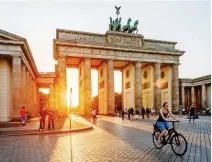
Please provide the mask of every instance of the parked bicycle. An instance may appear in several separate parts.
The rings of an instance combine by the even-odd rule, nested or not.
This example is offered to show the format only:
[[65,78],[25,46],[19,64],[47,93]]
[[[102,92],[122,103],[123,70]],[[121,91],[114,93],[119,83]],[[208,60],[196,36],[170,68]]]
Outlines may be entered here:
[[153,124],[154,130],[153,134],[152,135],[153,139],[153,143],[154,145],[157,149],[161,149],[164,145],[169,144],[171,144],[171,147],[173,151],[176,155],[181,156],[185,154],[187,150],[187,142],[184,136],[176,131],[175,127],[175,123],[180,121],[169,121],[172,122],[173,127],[169,130],[167,134],[162,137],[161,143],[158,143],[158,139],[159,135],[161,132],[159,128],[158,128],[156,124]]

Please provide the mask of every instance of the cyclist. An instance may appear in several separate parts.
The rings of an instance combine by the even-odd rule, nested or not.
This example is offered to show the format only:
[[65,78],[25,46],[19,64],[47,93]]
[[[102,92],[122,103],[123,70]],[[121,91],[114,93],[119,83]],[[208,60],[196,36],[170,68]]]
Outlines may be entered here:
[[167,130],[169,130],[171,128],[169,123],[167,123],[171,120],[168,119],[168,115],[169,115],[174,119],[176,120],[175,116],[171,113],[171,110],[170,112],[168,108],[168,104],[166,101],[163,105],[162,109],[161,107],[159,114],[159,117],[156,122],[157,127],[161,130],[161,132],[158,138],[158,143],[161,143],[161,137],[162,137],[166,134]]

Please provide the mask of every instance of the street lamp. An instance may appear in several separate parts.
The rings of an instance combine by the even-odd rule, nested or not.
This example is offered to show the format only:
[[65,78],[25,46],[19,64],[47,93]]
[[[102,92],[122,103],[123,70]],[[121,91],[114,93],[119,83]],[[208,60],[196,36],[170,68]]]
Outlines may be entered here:
[[70,119],[70,131],[71,129],[71,115],[72,117],[71,110],[72,105],[71,107],[72,102],[71,97],[72,99],[72,88],[70,88],[70,113],[69,111]]

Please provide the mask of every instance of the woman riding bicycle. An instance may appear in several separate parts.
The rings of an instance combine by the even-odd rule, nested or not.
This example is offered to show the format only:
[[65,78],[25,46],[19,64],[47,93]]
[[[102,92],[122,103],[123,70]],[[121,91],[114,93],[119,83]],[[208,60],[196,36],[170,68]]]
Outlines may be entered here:
[[162,137],[166,134],[167,130],[169,130],[171,128],[169,123],[167,122],[171,120],[167,119],[168,115],[169,115],[174,119],[176,120],[175,116],[171,113],[171,110],[170,112],[168,108],[168,104],[166,101],[163,105],[163,106],[160,110],[159,117],[156,122],[157,127],[161,130],[161,132],[158,138],[158,143],[161,143],[161,137]]

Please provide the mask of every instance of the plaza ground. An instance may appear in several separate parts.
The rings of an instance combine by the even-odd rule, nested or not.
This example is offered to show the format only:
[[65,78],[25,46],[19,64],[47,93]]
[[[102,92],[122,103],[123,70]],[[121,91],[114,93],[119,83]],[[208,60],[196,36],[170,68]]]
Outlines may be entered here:
[[[188,149],[185,155],[181,157],[176,156],[172,151],[170,145],[166,145],[160,150],[155,148],[152,142],[152,133],[153,129],[152,125],[154,119],[137,120],[131,121],[125,119],[124,121],[118,117],[111,117],[101,116],[93,126],[93,130],[83,132],[79,133],[65,134],[38,135],[18,136],[0,136],[0,161],[7,162],[51,162],[92,162],[99,161],[97,162],[112,161],[117,162],[132,161],[139,162],[146,161],[151,162],[162,161],[160,162],[169,161],[181,161],[186,162],[195,161],[204,162],[211,161],[211,121],[210,117],[200,116],[202,117],[194,122],[189,123],[187,119],[183,118],[179,125],[178,131],[185,136],[188,142]],[[82,122],[88,125],[93,125],[90,119],[84,120]],[[75,120],[78,120],[76,116]]]

